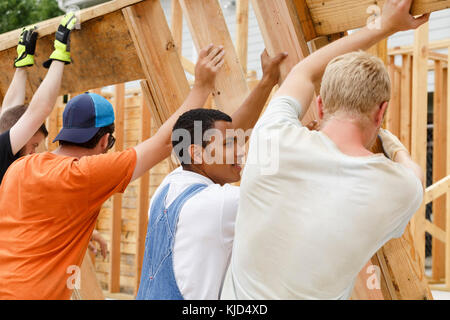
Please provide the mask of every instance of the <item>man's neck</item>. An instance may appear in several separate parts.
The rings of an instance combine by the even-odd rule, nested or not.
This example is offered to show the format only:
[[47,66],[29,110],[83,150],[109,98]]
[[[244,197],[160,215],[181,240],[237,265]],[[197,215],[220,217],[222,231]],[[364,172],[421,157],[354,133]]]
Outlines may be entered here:
[[193,172],[203,176],[209,179],[215,183],[213,179],[206,174],[206,172],[199,167],[194,165],[190,165],[186,166],[183,166],[183,170]]
[[357,120],[353,119],[346,119],[335,117],[337,118],[332,118],[326,121],[321,131],[326,135],[334,142],[341,152],[347,155],[355,157],[369,156],[373,154],[366,147],[367,143],[363,128]]
[[90,156],[98,154],[94,149],[88,149],[75,146],[61,146],[52,152],[53,153],[57,155],[65,156],[74,157],[79,159],[84,156]]

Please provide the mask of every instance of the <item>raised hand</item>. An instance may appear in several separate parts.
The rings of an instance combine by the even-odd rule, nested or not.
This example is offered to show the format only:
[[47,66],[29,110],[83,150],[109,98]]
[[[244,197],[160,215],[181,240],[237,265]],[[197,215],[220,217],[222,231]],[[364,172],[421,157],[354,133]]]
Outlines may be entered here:
[[281,53],[276,56],[272,59],[268,54],[266,49],[261,55],[261,64],[263,72],[263,80],[267,80],[270,85],[274,86],[279,82],[280,74],[280,65],[288,55],[287,53]]
[[202,49],[199,53],[199,56],[195,68],[195,82],[194,86],[199,87],[208,88],[212,91],[214,87],[215,79],[218,72],[224,63],[224,58],[225,52],[223,46],[215,46],[212,44],[207,47]]
[[428,22],[430,14],[425,14],[421,16],[416,18],[410,14],[412,0],[387,0],[384,5],[382,10],[381,21],[381,28],[390,33],[394,33],[399,31],[403,31],[417,28],[423,24]]
[[17,48],[17,57],[14,62],[14,66],[17,68],[25,67],[34,65],[34,56],[37,38],[38,34],[36,30],[36,26],[27,27],[23,28],[20,36],[19,41]]
[[53,60],[61,61],[67,64],[71,63],[70,46],[70,34],[75,26],[77,20],[74,12],[70,12],[65,14],[62,19],[55,36],[54,47],[55,49],[48,60],[42,65],[46,68],[48,68]]

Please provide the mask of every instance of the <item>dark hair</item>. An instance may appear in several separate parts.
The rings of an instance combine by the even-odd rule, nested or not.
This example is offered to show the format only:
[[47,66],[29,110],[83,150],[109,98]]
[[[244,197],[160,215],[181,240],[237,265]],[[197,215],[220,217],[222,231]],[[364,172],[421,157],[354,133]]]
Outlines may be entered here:
[[[0,133],[2,133],[6,131],[11,129],[14,125],[21,117],[25,112],[28,106],[29,105],[18,105],[13,107],[9,108],[1,115],[0,120]],[[48,136],[48,132],[46,128],[44,123],[43,123],[38,130],[39,131],[46,137]]]
[[[209,141],[204,141],[203,137],[206,131],[213,128],[216,121],[221,121],[232,122],[232,118],[228,115],[221,111],[212,109],[201,109],[194,109],[186,112],[179,117],[174,126],[172,132],[173,134],[176,130],[183,129],[189,132],[191,139],[189,145],[194,144],[199,142],[194,140],[194,129],[199,126],[194,124],[199,121],[201,125],[201,145],[204,149],[207,145]],[[186,165],[183,160],[184,159],[183,148],[176,154],[183,167]],[[182,138],[176,139],[172,134],[172,146],[175,148],[177,144],[181,142]]]
[[58,141],[61,146],[75,146],[88,149],[92,149],[95,148],[98,143],[103,136],[109,133],[110,134],[114,133],[115,127],[114,123],[105,127],[101,127],[97,133],[88,141],[83,143],[76,143],[62,140]]

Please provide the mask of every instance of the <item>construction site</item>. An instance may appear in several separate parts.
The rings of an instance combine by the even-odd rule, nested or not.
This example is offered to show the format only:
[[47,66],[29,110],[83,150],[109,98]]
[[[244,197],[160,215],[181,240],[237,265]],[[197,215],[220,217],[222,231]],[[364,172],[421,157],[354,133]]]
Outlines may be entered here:
[[[200,50],[211,44],[222,45],[225,51],[224,63],[216,78],[214,89],[203,108],[219,110],[232,115],[261,80],[262,72],[259,60],[264,47],[271,58],[284,51],[289,55],[280,65],[280,86],[295,65],[313,53],[371,23],[385,1],[361,0],[235,0],[112,0],[89,6],[76,12],[78,26],[71,33],[72,64],[67,65],[56,105],[45,123],[49,133],[38,152],[54,152],[59,146],[54,140],[63,126],[63,112],[69,100],[85,92],[95,93],[107,99],[113,105],[115,116],[115,144],[112,151],[123,151],[136,146],[154,135],[157,131],[184,102],[195,82],[195,66]],[[351,300],[417,300],[450,299],[450,129],[448,125],[450,117],[450,75],[448,68],[450,45],[450,0],[413,0],[411,12],[414,16],[431,13],[430,21],[416,29],[394,35],[376,44],[368,52],[384,61],[391,83],[391,99],[382,126],[398,137],[425,174],[426,184],[422,204],[411,220],[402,237],[388,241],[366,264],[356,279]],[[102,205],[94,227],[106,241],[108,249],[107,257],[87,249],[81,267],[81,286],[73,291],[71,300],[134,300],[138,294],[145,253],[150,201],[166,176],[178,166],[177,159],[172,155],[129,184],[124,193],[116,193]],[[0,102],[4,98],[14,77],[17,40],[22,32],[22,28],[0,34]],[[39,35],[34,59],[43,61],[52,53],[54,40],[61,16],[36,23]],[[46,68],[27,69],[26,100],[28,104],[45,77]],[[315,99],[302,121],[304,125],[319,119]],[[320,95],[320,87],[315,87],[315,96]],[[277,90],[277,85],[272,91],[273,96]]]

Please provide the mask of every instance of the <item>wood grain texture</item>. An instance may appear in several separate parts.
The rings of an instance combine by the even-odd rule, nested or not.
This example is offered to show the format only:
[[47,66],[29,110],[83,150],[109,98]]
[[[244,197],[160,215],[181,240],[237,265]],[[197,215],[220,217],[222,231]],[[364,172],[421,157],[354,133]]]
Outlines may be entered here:
[[[411,157],[421,168],[426,176],[427,146],[427,127],[428,105],[428,85],[427,81],[428,73],[428,52],[429,24],[427,23],[415,30],[415,36],[413,56],[412,93],[411,130]],[[411,224],[412,232],[414,239],[415,246],[420,255],[421,261],[425,260],[425,232],[424,228],[425,212],[425,204],[423,203],[412,219]]]
[[[60,94],[86,91],[90,89],[143,78],[143,73],[131,38],[121,12],[116,11],[87,21],[82,24],[80,30],[75,30],[71,36],[71,54],[73,63],[65,67],[63,80]],[[42,64],[49,56],[53,50],[54,33],[42,37],[38,40],[35,55],[36,66],[27,69],[28,77],[26,101],[30,100],[32,95],[43,80],[47,71]],[[12,79],[14,72],[13,62],[16,56],[16,50],[15,46],[0,52],[0,65],[3,75],[0,79],[0,94],[4,95]]]
[[212,43],[216,45],[223,45],[225,50],[224,63],[216,77],[213,95],[219,109],[231,115],[236,110],[237,110],[248,94],[248,86],[240,63],[236,52],[224,17],[219,2],[215,0],[204,1],[200,0],[179,0],[189,27],[197,52]]
[[[252,4],[264,41],[267,50],[270,56],[274,56],[282,52],[287,52],[288,56],[280,66],[281,75],[280,80],[280,85],[295,65],[309,55],[310,53],[294,3],[290,1],[282,0],[276,0],[268,2],[264,2],[256,0],[252,0]],[[302,121],[305,126],[312,120],[318,119],[317,108],[314,98],[307,112]],[[316,87],[316,94],[320,91],[320,87]]]
[[[309,11],[312,18],[315,30],[318,36],[331,34],[337,32],[346,31],[361,27],[366,25],[370,14],[367,10],[371,6],[375,5],[382,9],[385,0],[306,0]],[[414,0],[412,7],[412,14],[417,15],[450,8],[450,0]]]
[[154,110],[152,114],[159,126],[166,120],[182,105],[190,90],[179,56],[162,8],[160,2],[151,0],[139,3],[131,7],[123,9],[123,13],[131,34],[144,74],[151,99],[158,110]]

